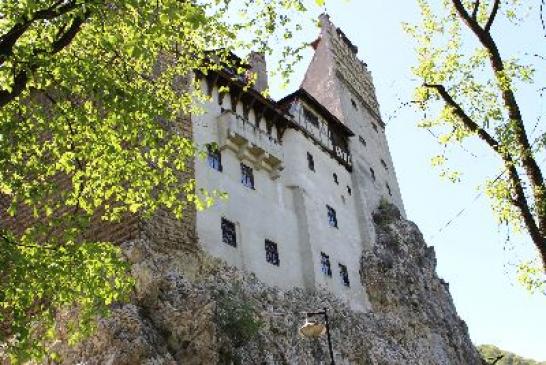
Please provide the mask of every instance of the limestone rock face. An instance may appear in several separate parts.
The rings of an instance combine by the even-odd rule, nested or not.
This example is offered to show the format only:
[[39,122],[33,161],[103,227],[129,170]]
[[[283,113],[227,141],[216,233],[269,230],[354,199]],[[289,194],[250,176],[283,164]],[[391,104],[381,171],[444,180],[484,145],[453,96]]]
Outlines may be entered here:
[[406,347],[412,355],[417,364],[419,359],[427,359],[427,363],[440,364],[472,364],[481,363],[481,359],[469,338],[467,326],[458,316],[449,291],[449,285],[436,274],[436,256],[433,248],[426,245],[419,229],[413,222],[401,219],[398,211],[393,205],[382,204],[374,216],[377,244],[362,255],[362,278],[365,282],[374,313],[398,318],[401,322],[400,332],[396,335],[406,343]]
[[124,250],[132,264],[137,286],[133,303],[115,307],[110,318],[101,320],[96,334],[75,348],[59,348],[66,364],[328,364],[329,356],[326,338],[312,340],[301,337],[297,332],[306,317],[302,312],[327,308],[331,321],[332,340],[337,364],[481,364],[481,359],[470,341],[465,324],[458,318],[445,282],[436,276],[434,250],[426,246],[418,229],[413,223],[402,220],[393,208],[382,207],[376,215],[377,244],[369,251],[363,253],[361,270],[362,278],[368,289],[373,311],[369,313],[356,313],[326,291],[310,292],[300,289],[284,291],[266,286],[250,274],[242,273],[200,253],[165,249],[144,239],[124,244]]

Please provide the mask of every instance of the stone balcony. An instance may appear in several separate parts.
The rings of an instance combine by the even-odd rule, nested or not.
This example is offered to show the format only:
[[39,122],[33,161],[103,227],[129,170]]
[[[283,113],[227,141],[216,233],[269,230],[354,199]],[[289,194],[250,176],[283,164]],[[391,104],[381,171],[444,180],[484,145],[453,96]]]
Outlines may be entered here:
[[283,156],[282,147],[277,139],[265,131],[259,128],[248,120],[232,111],[226,110],[218,117],[219,139],[219,149],[231,149],[242,159],[247,159],[254,163],[254,167],[258,169],[262,168],[270,172],[273,178],[278,177],[278,172],[282,170]]

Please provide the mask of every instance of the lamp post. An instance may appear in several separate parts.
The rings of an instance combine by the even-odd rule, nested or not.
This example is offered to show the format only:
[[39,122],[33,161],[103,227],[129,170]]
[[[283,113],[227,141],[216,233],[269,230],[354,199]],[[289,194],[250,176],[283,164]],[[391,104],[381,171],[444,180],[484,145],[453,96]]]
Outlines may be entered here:
[[[306,321],[299,331],[302,336],[313,338],[317,338],[325,334],[327,335],[328,344],[331,361],[331,365],[335,365],[335,363],[332,344],[330,332],[329,320],[326,307],[322,311],[308,312],[304,312],[306,315]],[[319,322],[311,321],[310,318],[321,314],[324,318],[324,324]]]

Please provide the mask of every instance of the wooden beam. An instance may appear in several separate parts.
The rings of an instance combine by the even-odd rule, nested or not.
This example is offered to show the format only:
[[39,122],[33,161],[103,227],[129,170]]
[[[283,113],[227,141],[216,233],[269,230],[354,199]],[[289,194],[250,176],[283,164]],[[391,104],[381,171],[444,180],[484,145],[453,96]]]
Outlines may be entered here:
[[234,87],[230,87],[230,94],[232,111],[236,113],[236,109],[237,105],[241,98],[243,92],[242,89],[238,89],[238,90]]

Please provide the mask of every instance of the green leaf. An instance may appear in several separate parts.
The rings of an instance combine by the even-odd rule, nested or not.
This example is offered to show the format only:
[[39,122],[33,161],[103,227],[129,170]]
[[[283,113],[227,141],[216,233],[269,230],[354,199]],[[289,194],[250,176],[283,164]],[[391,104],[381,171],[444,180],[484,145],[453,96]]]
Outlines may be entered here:
[[[181,218],[189,204],[203,210],[225,195],[220,192],[195,192],[195,181],[184,178],[187,166],[191,166],[197,150],[189,136],[180,134],[182,116],[202,114],[202,105],[210,98],[193,82],[196,69],[206,74],[232,62],[231,52],[258,50],[270,53],[278,40],[287,40],[279,48],[281,73],[287,80],[294,65],[300,59],[304,44],[293,44],[291,38],[301,27],[306,9],[300,0],[255,1],[251,0],[202,2],[171,0],[156,1],[132,0],[116,2],[116,7],[102,1],[80,0],[67,10],[63,1],[50,0],[36,1],[2,0],[0,4],[0,34],[8,34],[21,19],[34,19],[33,15],[44,10],[58,15],[47,21],[32,21],[10,49],[3,53],[0,70],[0,92],[7,94],[17,89],[23,90],[0,107],[0,191],[8,201],[2,213],[26,222],[24,214],[31,212],[35,218],[23,234],[15,235],[5,226],[0,244],[0,328],[10,328],[10,338],[0,338],[14,364],[32,360],[38,362],[54,356],[48,347],[54,337],[59,337],[55,314],[76,308],[79,315],[65,326],[69,343],[76,343],[92,332],[95,316],[106,314],[111,303],[127,299],[132,283],[118,249],[110,242],[89,242],[84,234],[92,222],[115,222],[128,215],[150,218],[161,207]],[[59,35],[81,20],[84,14],[88,15],[70,42],[59,42]],[[23,73],[28,82],[15,89],[16,77]],[[217,58],[217,65],[206,61]]]

